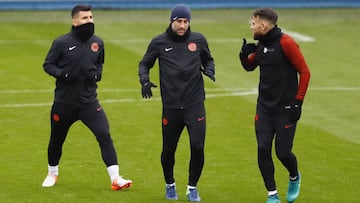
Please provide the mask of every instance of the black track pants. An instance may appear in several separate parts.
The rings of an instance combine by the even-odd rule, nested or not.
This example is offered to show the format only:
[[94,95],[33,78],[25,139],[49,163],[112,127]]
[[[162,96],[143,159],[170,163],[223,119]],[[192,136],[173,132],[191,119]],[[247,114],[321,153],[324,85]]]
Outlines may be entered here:
[[108,121],[104,111],[98,102],[93,103],[74,105],[55,103],[54,103],[51,110],[51,134],[49,143],[48,148],[48,163],[50,166],[54,166],[58,165],[62,154],[62,147],[67,135],[69,129],[72,124],[78,120],[81,120],[92,132],[95,135],[100,147],[101,151],[102,158],[106,166],[117,165],[117,157],[116,153],[110,134]]
[[258,164],[266,187],[268,191],[272,191],[276,190],[276,186],[274,178],[275,169],[271,153],[272,151],[272,143],[275,136],[275,149],[276,155],[281,162],[287,169],[292,177],[296,176],[298,171],[297,166],[297,161],[296,156],[292,153],[292,149],[295,132],[296,128],[296,124],[290,123],[288,114],[273,114],[265,113],[258,109],[255,118],[255,125],[256,135],[258,146]]
[[201,175],[204,163],[204,143],[205,139],[206,123],[205,110],[204,103],[201,103],[187,109],[168,109],[164,108],[162,118],[162,127],[163,145],[161,157],[161,161],[165,180],[168,184],[175,182],[173,171],[175,160],[174,156],[180,136],[185,126],[186,126],[189,135],[191,155],[189,165],[189,173],[188,184],[195,187]]

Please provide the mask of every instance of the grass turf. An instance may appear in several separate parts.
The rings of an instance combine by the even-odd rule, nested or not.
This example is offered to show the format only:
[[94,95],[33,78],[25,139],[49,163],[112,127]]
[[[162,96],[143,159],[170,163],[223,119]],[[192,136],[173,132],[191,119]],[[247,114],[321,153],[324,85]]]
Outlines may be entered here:
[[[134,181],[134,187],[128,190],[117,192],[110,191],[110,182],[95,138],[83,124],[78,122],[71,128],[63,150],[63,155],[60,165],[60,177],[57,187],[44,189],[40,186],[47,171],[47,145],[49,137],[49,112],[53,96],[54,80],[42,70],[42,64],[53,39],[70,29],[69,11],[44,11],[0,12],[0,42],[2,49],[0,53],[0,130],[0,175],[0,202],[164,202],[164,184],[160,163],[161,139],[161,106],[158,89],[154,91],[155,97],[148,101],[141,100],[137,74],[137,65],[152,37],[164,31],[169,21],[169,10],[112,10],[107,11],[94,11],[97,34],[105,40],[106,54],[103,79],[99,85],[99,98],[109,118],[113,140],[118,153],[121,173]],[[357,122],[360,112],[357,106],[360,98],[358,77],[360,73],[357,46],[360,9],[279,9],[279,26],[313,37],[316,42],[298,42],[313,74],[297,132],[294,148],[303,177],[302,190],[298,202],[357,202],[360,180],[358,169],[360,165],[359,128]],[[201,32],[207,36],[216,65],[216,84],[205,78],[208,97],[206,101],[207,117],[206,158],[203,173],[198,186],[203,202],[264,202],[267,195],[256,163],[256,144],[253,123],[256,95],[232,96],[228,93],[251,91],[258,86],[258,71],[247,73],[242,69],[237,56],[244,36],[251,42],[251,34],[247,23],[251,15],[251,9],[234,9],[230,10],[194,10],[191,24],[192,30]],[[176,157],[175,174],[180,202],[186,201],[185,194],[189,154],[189,143],[185,130],[179,143]],[[275,157],[276,179],[281,198],[285,201],[287,185],[287,173]],[[155,66],[151,73],[152,80],[158,84],[158,70]]]

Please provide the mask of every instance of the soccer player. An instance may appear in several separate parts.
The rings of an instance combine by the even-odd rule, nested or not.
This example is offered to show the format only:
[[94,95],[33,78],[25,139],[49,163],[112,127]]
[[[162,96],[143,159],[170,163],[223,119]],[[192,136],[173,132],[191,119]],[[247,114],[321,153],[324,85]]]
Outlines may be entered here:
[[77,5],[72,10],[72,27],[70,32],[54,40],[43,65],[44,70],[50,75],[56,78],[56,84],[54,101],[51,110],[51,133],[48,148],[48,173],[42,185],[44,187],[51,187],[55,185],[58,179],[58,169],[59,163],[62,153],[62,147],[69,129],[73,123],[79,120],[83,122],[91,131],[95,135],[101,150],[101,154],[111,180],[111,190],[119,190],[127,188],[132,185],[132,181],[124,179],[119,175],[119,167],[116,152],[110,134],[109,124],[103,108],[98,102],[96,90],[97,84],[101,79],[104,60],[104,43],[100,38],[94,35],[94,23],[91,6],[83,5]]
[[289,182],[287,196],[287,202],[294,202],[297,198],[300,192],[301,175],[298,169],[297,160],[295,155],[292,151],[292,149],[296,126],[301,114],[301,110],[303,102],[308,86],[310,78],[310,72],[298,45],[289,35],[283,33],[277,25],[278,14],[269,8],[260,8],[254,11],[250,24],[250,28],[253,33],[253,38],[259,42],[255,45],[254,43],[246,43],[245,38],[239,55],[242,65],[246,71],[254,71],[258,65],[260,68],[260,78],[255,119],[255,128],[258,147],[258,163],[268,194],[267,203],[276,203],[280,202],[274,178],[274,165],[271,154],[273,141],[275,138],[275,147],[276,155],[283,165],[289,171]]
[[209,50],[207,40],[202,34],[190,31],[190,25],[191,13],[189,7],[179,3],[172,8],[169,25],[165,32],[153,38],[149,45],[145,54],[139,64],[139,76],[142,87],[142,96],[145,98],[152,98],[152,93],[151,88],[157,86],[150,81],[149,72],[158,58],[160,73],[160,87],[163,107],[162,112],[162,134],[163,144],[161,156],[161,161],[164,177],[166,184],[165,199],[178,199],[173,171],[175,160],[174,156],[180,136],[185,126],[189,134],[191,155],[190,160],[188,182],[186,193],[189,201],[198,202],[201,200],[196,186],[200,177],[204,163],[204,148],[206,121],[204,102],[205,98],[204,85],[202,74],[203,73],[215,82],[215,67],[214,62]]

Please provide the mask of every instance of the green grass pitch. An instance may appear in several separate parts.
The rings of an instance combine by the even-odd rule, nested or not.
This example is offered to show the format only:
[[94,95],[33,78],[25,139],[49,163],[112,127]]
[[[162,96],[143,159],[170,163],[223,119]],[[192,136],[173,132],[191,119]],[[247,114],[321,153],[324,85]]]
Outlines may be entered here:
[[[42,64],[53,39],[69,30],[71,21],[69,11],[46,11],[0,12],[0,130],[0,202],[169,202],[164,200],[164,183],[160,163],[161,141],[161,108],[159,87],[154,90],[154,98],[146,101],[141,98],[137,72],[138,63],[152,37],[164,31],[169,22],[169,10],[118,10],[100,11],[94,10],[96,33],[105,40],[106,56],[103,77],[98,90],[100,100],[109,118],[112,135],[117,152],[122,175],[134,181],[134,186],[126,191],[111,191],[109,178],[100,156],[99,148],[95,138],[83,124],[78,122],[71,128],[64,146],[58,184],[52,188],[42,188],[41,184],[47,172],[47,147],[50,129],[49,114],[53,96],[54,80],[43,71]],[[360,189],[360,149],[359,124],[360,78],[359,45],[360,9],[279,9],[279,26],[289,31],[312,37],[316,41],[306,42],[298,41],[311,70],[312,76],[301,119],[299,123],[294,145],[303,179],[298,203],[327,203],[358,202]],[[229,10],[194,10],[191,23],[191,30],[201,32],[208,38],[210,48],[216,63],[216,83],[205,78],[207,97],[207,129],[205,166],[198,186],[203,202],[216,203],[252,203],[265,202],[266,192],[257,166],[256,143],[253,122],[256,100],[256,91],[259,75],[258,71],[248,73],[243,70],[237,57],[244,36],[252,42],[248,23],[253,9],[233,9]],[[189,157],[189,145],[186,131],[184,131],[179,144],[176,156],[175,176],[179,195],[179,202],[186,202],[185,192]],[[275,156],[277,188],[282,200],[286,202],[287,173]],[[158,69],[156,65],[151,72],[152,81],[158,84]]]

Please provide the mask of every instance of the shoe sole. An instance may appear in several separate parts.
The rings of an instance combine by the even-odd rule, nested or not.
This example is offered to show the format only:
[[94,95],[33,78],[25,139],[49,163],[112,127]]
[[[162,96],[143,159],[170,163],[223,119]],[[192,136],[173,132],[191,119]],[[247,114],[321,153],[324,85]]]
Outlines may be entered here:
[[121,190],[128,188],[132,186],[132,183],[130,182],[127,183],[121,186],[116,186],[112,185],[111,189],[114,191]]
[[191,199],[188,195],[187,197],[188,201],[193,202],[200,202],[201,200],[200,196],[198,199]]
[[46,177],[42,185],[42,187],[48,188],[46,187],[52,187],[56,185],[58,178],[58,176],[53,176],[54,180],[55,179],[53,184],[50,184],[46,183],[46,179],[49,177]]
[[166,200],[178,200],[178,197],[174,198],[172,198],[166,197]]

